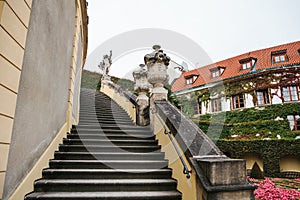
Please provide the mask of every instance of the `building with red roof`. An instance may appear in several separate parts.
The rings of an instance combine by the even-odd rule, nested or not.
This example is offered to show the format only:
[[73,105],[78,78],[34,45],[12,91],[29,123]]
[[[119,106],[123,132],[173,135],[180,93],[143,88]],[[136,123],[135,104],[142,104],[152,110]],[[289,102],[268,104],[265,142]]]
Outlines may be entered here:
[[[189,71],[183,72],[177,80],[172,84],[171,91],[180,99],[187,99],[194,104],[193,113],[187,113],[191,115],[214,113],[258,106],[291,102],[299,102],[300,54],[300,41],[298,41],[273,47],[249,52],[205,66]],[[184,103],[181,108],[184,110]]]

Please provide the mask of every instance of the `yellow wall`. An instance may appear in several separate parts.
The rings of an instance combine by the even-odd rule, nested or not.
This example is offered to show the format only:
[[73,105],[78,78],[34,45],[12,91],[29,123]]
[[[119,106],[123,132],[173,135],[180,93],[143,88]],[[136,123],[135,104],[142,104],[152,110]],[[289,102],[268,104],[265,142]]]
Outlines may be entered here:
[[66,137],[66,134],[68,130],[67,127],[67,123],[65,123],[60,130],[57,135],[46,150],[26,177],[15,191],[10,197],[9,200],[12,200],[23,199],[26,194],[34,190],[33,185],[34,181],[40,178],[41,178],[42,173],[42,169],[49,167],[49,159],[53,159],[54,151],[57,151],[60,143],[61,143],[62,139],[62,138]]
[[19,84],[22,67],[24,52],[29,21],[30,16],[31,0],[22,0],[18,1],[12,0],[1,0],[0,3],[0,103],[0,155],[0,199],[2,196],[8,157],[9,147],[11,142],[11,138],[14,119]]
[[[82,29],[81,30],[82,18],[82,14],[80,11],[80,3],[78,0],[76,3],[76,24],[74,30],[74,37],[72,59],[72,63],[70,67],[70,76],[69,89],[68,104],[67,115],[66,113],[67,119],[67,125],[69,130],[71,128],[73,124],[78,124],[79,114],[79,107],[75,109],[77,109],[76,117],[74,118],[72,114],[73,105],[73,101],[75,92],[74,90],[76,89],[80,90],[80,88],[76,88],[74,87],[76,78],[80,78],[81,80],[81,77],[76,77],[76,62],[77,64],[78,59],[82,59],[82,57],[77,57],[79,49],[78,48],[77,43],[78,45],[78,40],[80,40],[80,36]],[[80,72],[77,72],[77,73],[81,74],[82,68],[80,68]],[[83,56],[83,52],[80,52],[80,55]],[[80,94],[79,90],[77,93]]]
[[280,160],[280,171],[283,172],[289,171],[300,172],[300,160],[296,158],[290,157],[285,157]]
[[[8,158],[9,147],[11,142],[11,138],[17,99],[20,78],[22,71],[22,66],[25,49],[26,40],[31,10],[32,0],[0,0],[0,103],[0,156],[0,200],[2,197]],[[81,11],[86,11],[84,0],[75,0],[77,7],[76,22],[76,26],[74,30],[74,41],[72,63],[70,67],[71,72],[68,103],[67,116],[66,122],[58,133],[56,137],[40,159],[20,185],[10,199],[23,199],[25,194],[33,190],[33,181],[39,177],[43,168],[47,167],[49,160],[53,155],[54,151],[70,129],[71,125],[78,122],[78,116],[79,108],[77,108],[77,116],[72,118],[72,107],[74,88],[75,76],[75,64],[78,59],[82,59],[82,63],[84,62],[87,49],[87,18],[86,13]],[[81,42],[83,46],[80,58],[77,58],[78,47],[77,47],[80,31],[82,35],[82,40]]]
[[[193,169],[191,175],[190,179],[187,179],[185,174],[183,174],[183,166],[172,143],[169,138],[164,132],[164,129],[162,125],[158,115],[157,114],[154,118],[154,132],[159,142],[159,143],[162,147],[162,151],[165,152],[165,157],[169,162],[169,166],[167,166],[173,170],[173,172],[172,177],[177,180],[178,185],[177,188],[182,194],[183,200],[196,200],[197,198],[197,194],[196,179],[197,175]],[[184,154],[181,150],[181,156],[182,154],[183,158],[188,166],[189,170],[191,170],[192,169],[184,155]],[[176,143],[175,139],[173,136],[172,137]],[[198,193],[200,190],[200,188],[198,188]],[[176,142],[178,147],[180,146]],[[202,194],[199,195],[202,196]]]
[[254,153],[249,153],[245,155],[241,158],[245,160],[246,160],[246,168],[248,169],[252,169],[255,162],[257,162],[258,165],[261,171],[265,171],[263,169],[263,162],[261,158],[259,157],[260,156]]
[[127,112],[131,119],[135,122],[136,122],[136,109],[135,107],[127,98],[116,91],[111,87],[108,85],[104,83],[102,83],[101,88],[101,92],[102,92],[111,98]]

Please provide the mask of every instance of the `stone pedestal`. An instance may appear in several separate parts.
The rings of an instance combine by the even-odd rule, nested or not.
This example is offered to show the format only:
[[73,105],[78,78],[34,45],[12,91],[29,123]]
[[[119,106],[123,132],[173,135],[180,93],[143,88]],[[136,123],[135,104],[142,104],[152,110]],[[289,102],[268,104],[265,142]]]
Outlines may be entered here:
[[155,45],[153,46],[154,52],[147,54],[144,58],[144,60],[148,70],[148,79],[149,83],[151,83],[153,87],[151,91],[150,100],[150,120],[152,124],[153,119],[152,115],[157,112],[156,111],[154,102],[156,101],[167,100],[167,96],[168,92],[164,87],[164,83],[165,85],[167,83],[169,79],[169,74],[168,76],[167,71],[170,59],[165,53],[161,50],[159,45]]
[[245,160],[239,159],[231,159],[227,157],[223,156],[210,156],[206,157],[198,157],[194,158],[194,159],[199,167],[198,173],[202,179],[200,182],[202,182],[204,190],[201,199],[208,200],[222,200],[226,199],[235,200],[254,200],[253,191],[256,187],[248,183],[246,172],[246,164]]
[[109,75],[105,74],[104,73],[102,80],[103,83],[107,83],[110,82],[111,84],[112,80],[111,82],[111,77]]
[[147,95],[147,94],[149,91],[150,85],[147,79],[148,73],[146,69],[145,70],[145,65],[141,64],[140,67],[140,69],[136,70],[133,72],[133,76],[135,81],[135,85],[134,90],[137,91],[138,95],[137,100],[136,100],[138,105],[137,112],[137,124],[141,126],[145,126],[149,124],[150,123],[149,114],[149,98]]
[[149,125],[150,121],[149,112],[149,98],[146,94],[145,92],[142,92],[138,95],[137,100],[138,107],[137,112],[137,124],[141,126],[145,126]]

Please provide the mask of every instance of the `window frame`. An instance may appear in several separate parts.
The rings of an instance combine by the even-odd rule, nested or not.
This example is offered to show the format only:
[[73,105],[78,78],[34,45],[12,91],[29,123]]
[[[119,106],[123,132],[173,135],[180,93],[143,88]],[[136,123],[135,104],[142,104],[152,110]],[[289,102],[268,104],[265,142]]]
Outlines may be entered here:
[[211,99],[211,110],[213,113],[217,112],[221,112],[222,110],[222,103],[221,98],[214,98],[216,99]]
[[[286,50],[281,50],[273,52],[271,52],[271,58],[272,64],[280,63],[284,62],[288,62],[287,50],[285,49]],[[277,59],[278,57],[278,61]]]
[[[241,63],[241,70],[246,70],[251,69],[253,65],[252,64],[252,60],[251,60]],[[244,65],[246,65],[246,68],[244,68]]]
[[193,104],[194,108],[194,115],[198,115],[201,114],[200,109],[200,105],[197,101]]
[[[232,104],[232,110],[240,109],[245,108],[245,95],[243,94],[238,94],[233,96],[232,96],[231,100]],[[238,106],[237,108],[236,106],[236,101],[237,99]],[[243,107],[241,105],[241,99],[244,101],[242,101]]]
[[[285,102],[294,102],[299,101],[299,90],[298,86],[294,85],[290,85],[288,86],[282,86],[281,89],[281,95],[284,103]],[[293,92],[291,89],[291,88],[295,88],[296,90],[296,95],[297,99],[295,100],[292,98],[294,97]],[[288,89],[287,93],[288,91],[288,95],[289,99],[286,99],[284,88],[287,88]]]
[[187,79],[186,80],[186,85],[194,84],[193,83],[193,78],[191,77]]
[[249,57],[239,60],[240,67],[240,71],[247,70],[253,70],[251,69],[255,66],[257,59],[257,58],[252,57]]
[[191,75],[193,76],[189,76],[185,77],[186,83],[185,81],[186,85],[190,85],[194,83],[198,78],[198,75]]
[[[263,89],[265,90],[258,90],[256,91],[257,105],[259,106],[263,105],[267,105],[270,104],[270,99],[269,90],[267,89]],[[263,94],[262,95],[262,98],[261,98],[263,102],[264,103],[260,103],[259,100],[259,93]]]
[[[288,114],[287,119],[289,122],[290,128],[292,132],[293,131],[300,131],[300,115],[289,115]],[[291,120],[288,118],[290,117],[294,118]],[[291,129],[292,128],[293,126],[293,129]]]
[[225,67],[219,66],[218,67],[212,68],[210,69],[211,75],[211,79],[212,79],[216,78],[221,77],[225,70]]
[[[285,61],[287,61],[287,57],[286,54],[277,54],[272,56],[274,57],[271,59],[273,59],[273,63],[287,62]],[[278,61],[277,59],[278,57]]]

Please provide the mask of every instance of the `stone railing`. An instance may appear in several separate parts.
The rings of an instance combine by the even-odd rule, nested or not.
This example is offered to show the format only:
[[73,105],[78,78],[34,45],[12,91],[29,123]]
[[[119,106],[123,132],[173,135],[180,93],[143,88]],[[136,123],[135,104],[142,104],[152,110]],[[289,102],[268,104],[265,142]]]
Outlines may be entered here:
[[[157,101],[155,102],[157,113],[156,119],[157,117],[163,120],[170,131],[181,149],[192,170],[191,178],[196,180],[196,185],[194,192],[197,199],[217,199],[244,200],[254,199],[253,191],[256,187],[252,184],[248,182],[246,174],[246,165],[245,160],[237,159],[231,159],[224,155],[214,143],[206,136],[204,132],[197,127],[193,122],[183,115],[180,111],[167,101]],[[160,128],[154,127],[155,131]],[[158,124],[154,122],[154,126]]]
[[135,95],[125,91],[118,85],[113,83],[114,82],[102,82],[101,89],[99,90],[107,95],[122,107],[128,114],[132,120],[136,123],[137,115],[136,109],[138,105],[137,106],[136,99],[137,98]]

